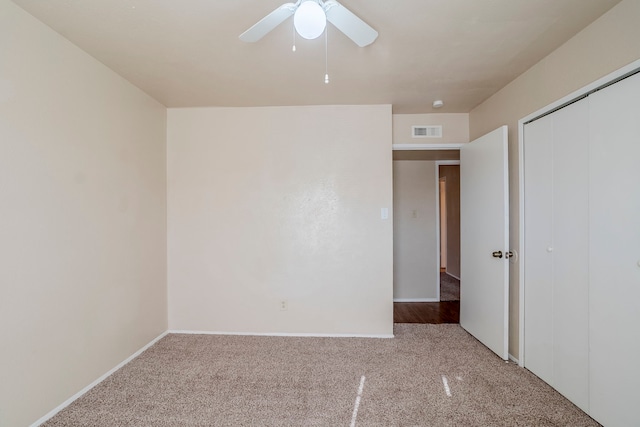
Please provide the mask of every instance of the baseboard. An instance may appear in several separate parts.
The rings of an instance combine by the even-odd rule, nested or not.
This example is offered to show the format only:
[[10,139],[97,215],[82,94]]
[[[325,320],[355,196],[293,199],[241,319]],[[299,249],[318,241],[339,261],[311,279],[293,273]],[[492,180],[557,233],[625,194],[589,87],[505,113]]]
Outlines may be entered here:
[[260,336],[283,337],[306,337],[339,338],[394,338],[394,334],[332,334],[310,333],[283,333],[269,332],[265,333],[251,332],[234,332],[212,331],[180,330],[169,330],[168,333],[175,334],[188,334],[211,335],[251,336]]
[[519,365],[519,363],[518,359],[514,357],[514,356],[509,353],[508,356],[509,360],[513,362],[514,363]]
[[393,302],[439,302],[439,298],[395,298],[394,297]]
[[75,394],[58,406],[36,421],[30,425],[31,427],[35,427],[39,426],[50,419],[58,413],[108,377],[145,351],[169,333],[165,331],[157,337],[106,373]]

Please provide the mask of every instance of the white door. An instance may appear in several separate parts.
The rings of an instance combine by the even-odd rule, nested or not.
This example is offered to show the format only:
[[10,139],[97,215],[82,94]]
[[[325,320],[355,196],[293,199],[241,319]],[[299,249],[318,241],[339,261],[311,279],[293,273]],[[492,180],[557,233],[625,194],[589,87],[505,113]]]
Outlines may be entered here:
[[460,322],[461,326],[504,360],[508,360],[508,261],[507,257],[509,238],[507,126],[504,126],[462,147],[460,155],[461,249],[461,291]]
[[640,202],[640,73],[588,96],[590,103],[590,184],[589,188],[590,254],[589,314],[590,376],[590,415],[605,426],[640,426],[640,367],[638,363],[640,351]]
[[525,125],[524,130],[524,251],[526,259],[521,260],[520,268],[524,270],[524,345],[525,351],[524,366],[556,389],[584,411],[589,411],[589,363],[588,359],[589,343],[588,333],[589,313],[589,161],[587,140],[589,142],[589,102],[586,98]]

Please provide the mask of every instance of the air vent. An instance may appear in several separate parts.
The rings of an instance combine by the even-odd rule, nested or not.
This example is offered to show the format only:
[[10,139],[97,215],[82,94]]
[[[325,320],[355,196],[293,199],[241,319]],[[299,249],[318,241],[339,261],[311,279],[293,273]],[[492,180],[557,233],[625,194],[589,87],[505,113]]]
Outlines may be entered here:
[[442,126],[438,125],[439,126],[412,126],[412,138],[442,138]]

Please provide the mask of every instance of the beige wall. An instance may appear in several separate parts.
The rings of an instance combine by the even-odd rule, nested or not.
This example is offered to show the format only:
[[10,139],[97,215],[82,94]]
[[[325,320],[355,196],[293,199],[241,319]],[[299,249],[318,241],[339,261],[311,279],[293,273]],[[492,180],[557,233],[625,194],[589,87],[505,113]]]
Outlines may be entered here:
[[0,0],[0,215],[0,378],[0,426],[25,426],[42,417],[166,330],[165,137],[166,109],[12,3]]
[[460,278],[460,165],[441,165],[439,168],[439,176],[446,179],[447,229],[447,272],[455,277]]
[[[391,105],[377,106],[346,106],[168,109],[168,179],[169,329],[227,332],[392,335],[392,196]],[[389,219],[381,221],[381,208],[389,208]],[[288,310],[280,311],[280,300],[288,300]]]
[[[464,143],[469,142],[469,115],[466,113],[444,113],[440,114],[393,114],[393,144],[431,144]],[[412,126],[424,126],[427,125],[442,125],[443,138],[412,138]]]
[[435,161],[393,161],[393,199],[394,229],[393,252],[394,259],[393,292],[395,300],[430,299],[437,302],[439,284],[436,211],[438,206],[436,202],[436,176]]
[[[509,125],[510,207],[510,223],[511,247],[517,249],[519,245],[518,173],[518,143],[517,124],[518,120],[610,73],[640,58],[640,0],[624,0],[619,4],[489,99],[470,112],[470,138],[475,139],[504,124]],[[518,339],[519,319],[518,306],[519,294],[518,265],[512,265],[510,273],[510,353],[518,358]]]

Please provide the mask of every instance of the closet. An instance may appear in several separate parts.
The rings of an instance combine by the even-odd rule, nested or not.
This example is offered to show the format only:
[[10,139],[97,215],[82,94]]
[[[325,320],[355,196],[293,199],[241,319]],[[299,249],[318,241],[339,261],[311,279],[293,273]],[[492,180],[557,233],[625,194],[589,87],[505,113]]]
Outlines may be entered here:
[[524,200],[524,365],[604,426],[640,426],[640,74],[636,74],[592,93],[580,100],[524,125],[523,160]]

